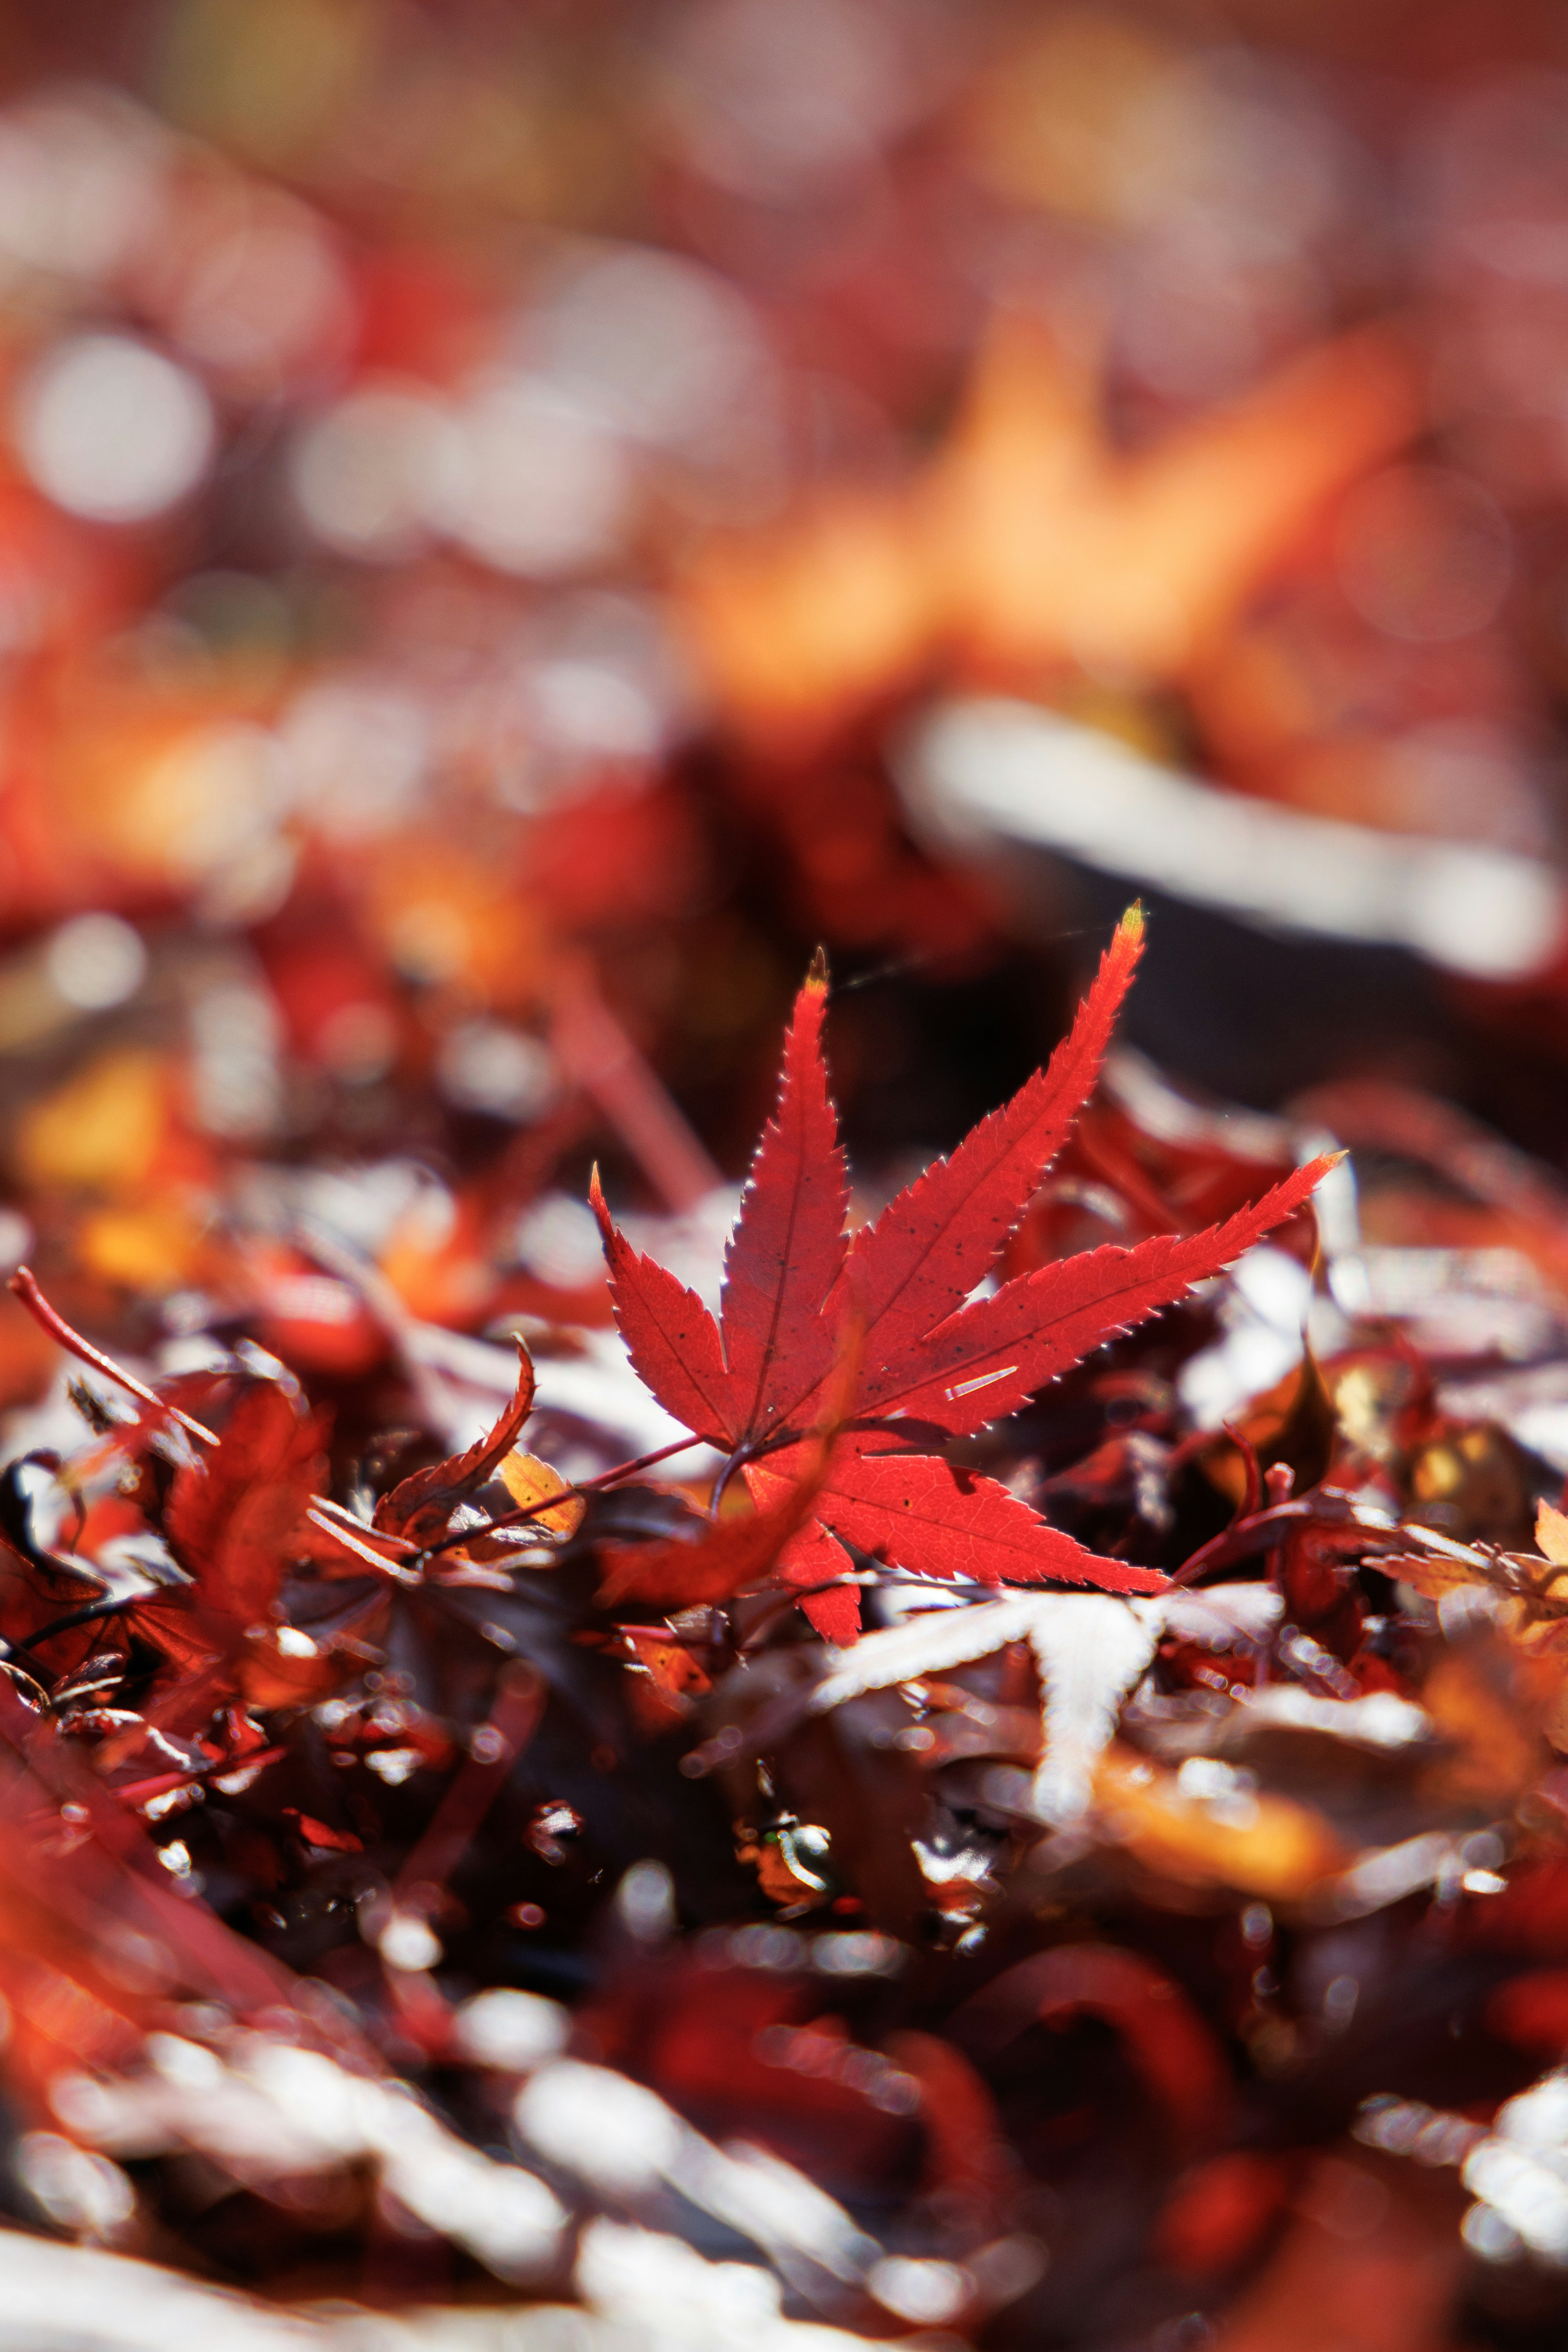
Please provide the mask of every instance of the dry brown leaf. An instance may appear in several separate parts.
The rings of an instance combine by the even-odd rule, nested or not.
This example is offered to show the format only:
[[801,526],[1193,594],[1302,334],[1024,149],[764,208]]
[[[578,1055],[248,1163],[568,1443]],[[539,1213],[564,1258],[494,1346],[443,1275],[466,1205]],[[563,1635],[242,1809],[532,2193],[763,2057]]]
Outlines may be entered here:
[[1490,1617],[1512,1645],[1543,1671],[1542,1687],[1532,1695],[1546,1709],[1544,1730],[1555,1748],[1568,1747],[1568,1517],[1542,1501],[1537,1513],[1536,1536],[1543,1556],[1538,1558],[1481,1545],[1460,1545],[1424,1533],[1422,1554],[1385,1560],[1385,1569],[1435,1601],[1468,1590],[1487,1598]]
[[[513,1449],[499,1465],[497,1474],[518,1508],[532,1511],[531,1525],[546,1532],[567,1538],[576,1532],[587,1509],[584,1498],[574,1491],[557,1470],[531,1454]],[[548,1498],[558,1496],[563,1499],[552,1504]]]

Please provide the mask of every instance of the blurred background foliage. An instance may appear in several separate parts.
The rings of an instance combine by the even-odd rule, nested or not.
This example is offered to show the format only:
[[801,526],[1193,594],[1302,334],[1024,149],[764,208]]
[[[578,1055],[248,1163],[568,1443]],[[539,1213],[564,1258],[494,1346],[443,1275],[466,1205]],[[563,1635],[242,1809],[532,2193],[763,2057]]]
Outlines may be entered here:
[[[957,1135],[1041,1056],[1115,905],[1152,891],[1156,948],[1131,1033],[1182,1076],[1273,1109],[1306,1084],[1394,1077],[1455,1099],[1551,1160],[1563,1157],[1563,705],[1568,688],[1568,26],[1551,6],[1202,1],[1121,9],[896,0],[491,5],[484,0],[173,0],[0,11],[0,1079],[8,1255],[29,1254],[70,1312],[143,1349],[240,1318],[308,1372],[358,1374],[384,1342],[362,1302],[366,1263],[409,1312],[462,1328],[606,1318],[583,1182],[595,1155],[622,1202],[692,1213],[741,1169],[767,1098],[778,1018],[816,941],[835,960],[835,1077],[863,1169],[884,1185]],[[1238,824],[1260,803],[1375,835],[1451,843],[1527,885],[1519,917],[1455,885],[1404,926],[1342,940],[1281,840],[1268,920],[1235,919],[1170,888],[1159,844],[1041,855],[977,819],[960,855],[910,800],[899,748],[931,710],[981,693],[1056,716],[1069,762],[1097,740],[1220,788]],[[0,1398],[24,1401],[47,1378],[49,1352],[16,1310],[0,1327]]]

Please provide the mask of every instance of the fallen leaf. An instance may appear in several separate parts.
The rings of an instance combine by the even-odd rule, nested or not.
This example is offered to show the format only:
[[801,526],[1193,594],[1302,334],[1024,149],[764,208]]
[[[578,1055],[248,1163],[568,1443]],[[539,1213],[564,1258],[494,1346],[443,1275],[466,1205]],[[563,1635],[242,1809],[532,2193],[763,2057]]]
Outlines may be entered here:
[[821,1052],[826,971],[816,965],[798,995],[785,1045],[777,1108],[759,1147],[729,1250],[720,1320],[666,1270],[633,1251],[613,1223],[595,1179],[590,1197],[603,1232],[616,1313],[636,1369],[668,1411],[740,1465],[758,1505],[775,1509],[801,1476],[807,1433],[822,1418],[824,1388],[847,1324],[858,1327],[861,1368],[820,1484],[813,1523],[788,1539],[780,1562],[787,1580],[812,1591],[802,1604],[820,1633],[843,1644],[858,1637],[859,1612],[847,1544],[911,1572],[989,1585],[1048,1579],[1126,1592],[1162,1590],[1159,1572],[1091,1554],[994,1482],[929,1451],[931,1438],[969,1434],[1016,1408],[1092,1349],[1182,1297],[1303,1205],[1330,1161],[1312,1161],[1221,1224],[1190,1235],[1160,1234],[1131,1248],[1104,1247],[1013,1278],[985,1299],[968,1297],[1000,1253],[1094,1081],[1142,945],[1142,914],[1124,917],[1070,1034],[1045,1070],[903,1192],[850,1244],[844,1232],[845,1171]]
[[574,1491],[557,1470],[536,1456],[516,1448],[502,1458],[495,1472],[519,1510],[530,1512],[529,1525],[562,1538],[573,1536],[581,1525],[586,1510],[586,1500]]
[[510,1402],[489,1432],[463,1453],[410,1475],[381,1499],[373,1522],[378,1531],[430,1542],[445,1533],[455,1505],[500,1469],[531,1409],[534,1391],[533,1367],[526,1350],[518,1341],[520,1366],[517,1388]]

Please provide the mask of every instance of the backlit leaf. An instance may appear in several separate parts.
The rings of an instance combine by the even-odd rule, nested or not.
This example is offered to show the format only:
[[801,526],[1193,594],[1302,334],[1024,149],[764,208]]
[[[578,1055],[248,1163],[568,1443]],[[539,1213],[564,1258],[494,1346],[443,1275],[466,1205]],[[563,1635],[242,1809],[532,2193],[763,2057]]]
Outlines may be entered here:
[[[501,1459],[496,1473],[518,1508],[531,1512],[529,1524],[551,1534],[568,1537],[575,1533],[587,1509],[584,1498],[573,1491],[558,1471],[534,1455],[515,1449]],[[563,1498],[557,1502],[549,1501],[553,1496]]]
[[[977,1582],[1058,1580],[1123,1592],[1161,1590],[1159,1572],[1091,1554],[995,1482],[918,1449],[933,1435],[969,1433],[1010,1412],[1097,1347],[1184,1296],[1302,1206],[1331,1160],[1315,1160],[1218,1225],[1191,1235],[1162,1234],[1131,1249],[1103,1248],[1013,1279],[989,1298],[962,1303],[997,1257],[1093,1083],[1140,950],[1143,922],[1134,908],[1120,927],[1070,1034],[1049,1065],[938,1165],[906,1188],[846,1255],[844,1166],[821,1049],[826,973],[816,965],[799,994],[785,1045],[778,1108],[759,1146],[730,1246],[720,1322],[666,1271],[631,1251],[613,1224],[595,1181],[590,1197],[604,1234],[616,1312],[635,1368],[669,1412],[738,1462],[764,1518],[785,1535],[777,1562],[820,1632],[842,1643],[859,1623],[849,1547],[910,1573]],[[845,1326],[859,1327],[858,1371],[815,1504],[815,1525],[781,1529],[788,1495],[801,1485],[800,1441],[823,1414],[821,1392]],[[745,1538],[711,1537],[696,1577],[708,1598],[749,1552]]]

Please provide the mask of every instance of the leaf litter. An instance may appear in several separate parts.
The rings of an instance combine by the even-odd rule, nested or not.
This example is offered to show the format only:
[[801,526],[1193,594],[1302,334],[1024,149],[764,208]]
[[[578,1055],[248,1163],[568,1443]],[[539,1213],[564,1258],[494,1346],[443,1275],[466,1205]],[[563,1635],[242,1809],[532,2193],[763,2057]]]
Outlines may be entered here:
[[[446,1454],[416,1430],[340,1454],[330,1412],[282,1362],[248,1343],[151,1383],[79,1336],[23,1272],[13,1289],[90,1377],[76,1454],[39,1450],[10,1472],[0,1573],[0,1878],[10,1927],[0,1957],[15,2220],[44,2236],[14,2273],[20,2310],[74,2296],[47,2234],[99,2249],[81,2279],[125,2278],[128,2344],[144,2309],[226,2342],[348,2343],[331,2297],[424,2304],[511,2313],[527,2345],[567,2300],[603,2341],[660,2341],[647,2296],[668,2292],[712,2340],[816,2347],[929,2327],[987,2346],[1152,2337],[1186,2312],[1261,2308],[1313,2213],[1384,2193],[1415,2147],[1444,2179],[1466,2260],[1534,2263],[1538,2301],[1568,2263],[1568,1981],[1555,1963],[1568,1911],[1568,1528],[1549,1467],[1516,1436],[1444,1405],[1452,1374],[1392,1319],[1331,1309],[1336,1257],[1310,1214],[1332,1158],[1255,1122],[1238,1156],[1218,1123],[1094,1091],[1141,943],[1136,912],[1119,928],[1068,1039],[1022,1092],[854,1230],[822,1043],[830,984],[814,966],[790,1021],[778,1096],[729,1243],[717,1317],[593,1200],[629,1363],[689,1438],[613,1458],[614,1385],[594,1468],[554,1444],[531,1361],[472,1341],[445,1359],[493,1394],[487,1425]],[[1183,1409],[1180,1374],[1223,1333],[1229,1266],[1267,1237],[1331,1304],[1334,1343],[1205,1427]],[[1135,1239],[1071,1247],[1074,1155],[1086,1150]],[[1141,2255],[1134,2280],[1098,2231],[1108,2204]],[[228,2305],[202,2279],[268,2295]]]

